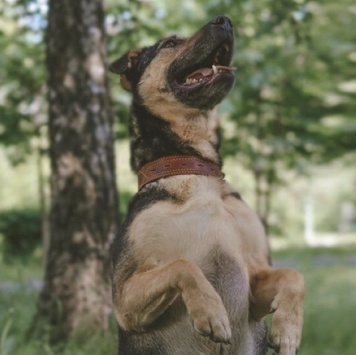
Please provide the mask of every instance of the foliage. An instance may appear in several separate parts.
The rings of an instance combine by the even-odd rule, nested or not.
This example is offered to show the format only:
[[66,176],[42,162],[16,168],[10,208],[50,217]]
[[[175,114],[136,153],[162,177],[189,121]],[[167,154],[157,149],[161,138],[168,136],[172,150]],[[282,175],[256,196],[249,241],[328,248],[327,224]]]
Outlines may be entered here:
[[348,152],[356,150],[356,142],[354,138],[356,134],[355,114],[356,110],[356,83],[354,79],[356,75],[356,35],[353,29],[354,25],[356,9],[352,0],[344,0],[338,3],[327,1],[322,4],[314,5],[316,13],[318,26],[315,26],[312,30],[314,55],[318,65],[314,82],[314,91],[319,89],[319,93],[323,98],[323,106],[320,113],[322,117],[319,125],[312,127],[314,134],[323,142],[320,152],[319,160],[329,161],[343,155]]
[[3,236],[3,253],[6,260],[10,261],[14,257],[20,256],[25,257],[31,255],[37,246],[38,247],[41,241],[41,214],[36,210],[26,208],[28,209],[17,209],[1,211],[0,214],[0,232]]
[[0,5],[0,12],[2,20],[0,24],[0,65],[2,69],[0,73],[0,80],[1,84],[0,91],[0,141],[7,149],[8,157],[15,163],[23,161],[34,146],[34,138],[38,137],[43,134],[41,131],[46,119],[45,113],[46,107],[45,95],[44,60],[43,31],[45,24],[43,13],[45,6],[45,1],[4,0]]
[[[236,88],[225,107],[236,124],[234,136],[230,133],[229,142],[225,145],[224,154],[233,154],[238,148],[247,167],[273,176],[279,166],[295,167],[302,162],[301,158],[324,160],[339,156],[356,147],[353,138],[356,128],[352,121],[355,111],[355,84],[349,79],[355,77],[355,38],[352,15],[355,10],[351,0],[343,0],[338,3],[327,0],[318,4],[308,0],[292,0],[277,2],[273,0],[215,1],[180,2],[176,0],[148,2],[126,0],[119,2],[108,0],[106,22],[109,41],[108,49],[111,58],[116,58],[132,47],[151,44],[159,38],[173,32],[183,35],[189,34],[210,17],[223,12],[231,17],[236,27],[237,41],[235,63],[238,67]],[[46,121],[45,113],[43,31],[46,24],[45,16],[47,8],[45,0],[7,0],[0,5],[3,20],[0,26],[0,62],[3,69],[0,75],[1,88],[0,103],[1,124],[0,135],[1,142],[9,147],[8,151],[14,160],[21,158],[31,145],[31,140]],[[123,136],[127,115],[129,96],[114,85],[115,111],[122,122],[117,131]]]

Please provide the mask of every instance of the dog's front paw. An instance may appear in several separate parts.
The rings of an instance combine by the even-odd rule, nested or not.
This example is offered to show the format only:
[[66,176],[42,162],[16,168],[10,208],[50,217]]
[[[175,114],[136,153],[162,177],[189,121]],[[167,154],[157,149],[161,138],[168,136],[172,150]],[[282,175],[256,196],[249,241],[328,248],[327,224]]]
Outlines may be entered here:
[[197,302],[191,305],[190,310],[190,315],[193,321],[194,328],[202,335],[208,337],[215,342],[229,343],[231,338],[231,331],[229,319],[225,308],[219,296],[217,295],[217,297],[205,299],[204,301],[199,303]]
[[194,328],[202,335],[208,337],[215,342],[229,343],[231,336],[231,331],[228,316],[227,318],[226,312],[221,312],[219,315],[216,311],[211,312],[206,310],[201,312],[199,316],[192,317],[193,319]]
[[269,338],[269,347],[270,347],[274,350],[274,354],[283,355],[296,355],[298,352],[299,344],[300,340],[296,337],[285,335],[273,335],[271,334]]
[[301,339],[302,327],[303,319],[302,315],[298,312],[295,314],[293,314],[289,311],[284,310],[283,308],[278,308],[274,313],[272,317],[271,331],[269,337],[269,346],[274,349],[275,353],[281,355],[296,355],[298,351],[299,346]]

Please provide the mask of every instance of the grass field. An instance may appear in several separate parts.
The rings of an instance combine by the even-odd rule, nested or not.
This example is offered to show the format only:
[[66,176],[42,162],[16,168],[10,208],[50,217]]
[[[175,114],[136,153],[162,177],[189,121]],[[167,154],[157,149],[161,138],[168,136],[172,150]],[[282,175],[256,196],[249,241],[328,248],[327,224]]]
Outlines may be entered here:
[[356,312],[356,248],[346,246],[342,248],[324,249],[307,249],[303,248],[281,251],[274,253],[274,259],[278,260],[278,264],[290,266],[298,268],[305,275],[307,290],[305,308],[305,316],[302,345],[299,354],[306,355],[350,355],[355,354],[356,344],[356,338],[354,334],[356,323],[354,316]]
[[[276,266],[289,266],[297,268],[306,276],[307,293],[305,309],[305,320],[302,345],[299,354],[304,355],[354,355],[356,347],[356,338],[354,334],[356,327],[356,246],[350,246],[329,249],[300,247],[289,249],[282,249],[274,252],[273,256]],[[0,355],[53,355],[59,353],[56,349],[51,348],[46,341],[36,341],[26,338],[26,332],[31,325],[31,320],[35,310],[37,293],[36,284],[31,284],[29,280],[37,280],[41,278],[41,260],[37,258],[25,265],[17,263],[11,266],[0,263]],[[116,332],[113,320],[111,330],[108,334],[94,334],[89,337],[79,337],[70,341],[62,355],[83,355],[89,353],[95,355],[116,355]]]

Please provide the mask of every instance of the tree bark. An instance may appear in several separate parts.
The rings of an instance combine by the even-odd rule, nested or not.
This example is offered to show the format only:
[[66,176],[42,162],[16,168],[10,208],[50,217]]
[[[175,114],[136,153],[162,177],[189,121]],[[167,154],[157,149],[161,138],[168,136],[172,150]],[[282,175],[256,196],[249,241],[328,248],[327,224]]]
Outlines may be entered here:
[[35,329],[41,328],[41,323],[50,324],[50,335],[53,342],[64,340],[78,331],[83,332],[89,328],[106,329],[111,311],[110,268],[109,247],[117,230],[118,218],[117,196],[115,178],[112,124],[108,83],[106,75],[106,52],[103,5],[101,0],[49,0],[48,26],[46,41],[47,50],[46,61],[48,77],[49,123],[51,174],[50,242],[43,286],[35,319]]

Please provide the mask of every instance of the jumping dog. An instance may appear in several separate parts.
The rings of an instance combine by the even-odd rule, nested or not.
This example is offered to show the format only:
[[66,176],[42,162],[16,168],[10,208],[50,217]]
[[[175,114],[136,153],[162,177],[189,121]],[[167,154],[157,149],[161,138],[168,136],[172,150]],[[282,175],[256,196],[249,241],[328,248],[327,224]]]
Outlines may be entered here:
[[[128,215],[113,245],[113,305],[119,328],[119,355],[190,355],[205,354],[258,355],[267,353],[269,343],[278,354],[295,355],[300,343],[303,319],[304,279],[300,273],[291,269],[275,269],[269,265],[269,250],[263,227],[256,215],[224,179],[221,170],[222,162],[219,153],[219,124],[216,107],[232,88],[234,81],[233,69],[230,65],[233,51],[234,40],[232,23],[226,16],[217,16],[188,39],[172,36],[159,41],[151,47],[133,49],[111,64],[110,71],[120,75],[121,86],[132,93],[133,99],[130,122],[131,164],[139,179],[139,190],[130,203]],[[268,338],[264,317],[273,312],[270,333]]]

